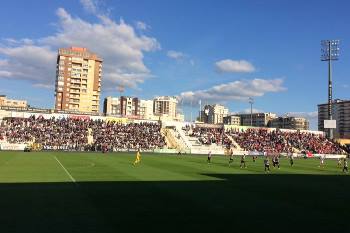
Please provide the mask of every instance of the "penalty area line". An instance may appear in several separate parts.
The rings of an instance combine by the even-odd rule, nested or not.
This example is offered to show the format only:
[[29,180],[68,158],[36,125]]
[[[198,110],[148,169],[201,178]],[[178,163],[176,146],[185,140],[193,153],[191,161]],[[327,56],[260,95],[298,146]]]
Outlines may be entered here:
[[58,159],[55,155],[54,157],[55,159],[66,173],[68,175],[72,182],[76,183],[76,181],[68,171]]

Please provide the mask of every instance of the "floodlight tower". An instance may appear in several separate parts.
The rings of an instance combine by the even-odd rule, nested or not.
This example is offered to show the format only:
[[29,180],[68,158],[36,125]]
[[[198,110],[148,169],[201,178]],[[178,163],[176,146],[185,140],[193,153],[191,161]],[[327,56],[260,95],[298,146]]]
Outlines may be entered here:
[[125,90],[125,86],[121,84],[117,86],[117,89],[120,95],[120,98]]
[[253,108],[252,107],[254,103],[254,99],[251,97],[249,97],[249,101],[251,109],[250,110],[250,115],[251,115],[250,119],[251,117],[250,122],[251,120],[250,125],[253,126],[253,116],[252,118],[253,111],[252,113]]
[[[321,61],[328,61],[328,119],[332,121],[332,70],[331,61],[334,60],[338,60],[339,56],[339,40],[322,40],[321,43]],[[329,130],[329,138],[333,140],[333,130],[331,127]]]

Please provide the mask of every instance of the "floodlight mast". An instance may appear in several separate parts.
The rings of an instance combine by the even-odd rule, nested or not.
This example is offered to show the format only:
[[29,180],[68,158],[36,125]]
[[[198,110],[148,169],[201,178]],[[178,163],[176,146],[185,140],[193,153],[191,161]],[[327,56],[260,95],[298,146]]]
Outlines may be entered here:
[[[338,60],[339,56],[339,40],[322,40],[321,43],[321,61],[328,61],[328,119],[332,121],[332,66],[331,61],[334,60]],[[329,135],[328,135],[330,139],[333,139],[333,130],[331,127],[329,130]]]
[[249,101],[251,109],[250,110],[250,125],[253,126],[253,120],[252,113],[253,115],[252,108],[252,107],[254,103],[254,99],[251,97],[249,97]]

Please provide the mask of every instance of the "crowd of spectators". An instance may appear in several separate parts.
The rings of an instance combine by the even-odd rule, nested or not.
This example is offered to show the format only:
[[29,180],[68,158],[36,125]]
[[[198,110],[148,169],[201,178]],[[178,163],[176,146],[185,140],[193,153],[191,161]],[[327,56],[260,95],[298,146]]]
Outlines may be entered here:
[[239,144],[241,148],[248,151],[267,152],[279,153],[286,152],[284,153],[294,152],[296,149],[300,152],[309,152],[319,154],[340,154],[344,153],[344,148],[339,144],[335,142],[331,141],[322,135],[310,133],[295,131],[289,131],[273,130],[263,129],[248,129],[242,132],[238,131],[231,131],[225,132],[231,135],[234,140]]
[[50,119],[45,119],[42,117],[35,118],[34,116],[29,118],[4,118],[1,124],[0,130],[4,132],[7,142],[12,143],[37,143],[42,145],[42,147],[46,149],[62,147],[67,147],[71,149],[79,149],[87,145],[88,139],[87,140],[88,133],[87,129],[90,122],[67,118],[59,119],[52,118]]
[[[40,144],[43,149],[55,149],[83,151],[99,151],[106,149],[111,151],[140,149],[145,150],[152,150],[166,146],[165,139],[161,133],[161,128],[160,124],[147,122],[141,123],[126,123],[108,122],[100,120],[64,118],[56,118],[46,119],[34,116],[29,118],[4,118],[0,124],[0,140],[5,140],[10,143],[33,143]],[[234,144],[231,139],[232,139],[243,149],[247,151],[265,152],[272,153],[309,152],[319,154],[343,154],[345,149],[339,144],[328,139],[322,135],[296,131],[289,131],[275,130],[259,128],[260,129],[252,128],[244,131],[234,130],[224,131],[223,127],[209,127],[189,125],[183,128],[187,135],[197,138],[200,143],[204,145],[209,145],[216,144],[231,148]]]
[[274,130],[263,128],[253,128],[242,131],[235,129],[226,131],[226,133],[223,128],[217,127],[216,128],[210,127],[192,126],[183,126],[183,130],[190,136],[198,138],[198,141],[203,145],[210,145],[214,143],[218,145],[222,145],[226,147],[234,147],[233,139],[243,150],[249,151],[273,153],[278,153],[309,152],[317,154],[342,154],[346,149],[339,144],[328,139],[322,135],[296,131],[282,131],[278,129]]
[[5,133],[0,127],[0,141],[6,140],[5,139]]
[[198,140],[201,144],[205,145],[209,145],[213,144],[222,145],[227,147],[231,147],[232,142],[227,136],[225,133],[223,128],[219,128],[199,127],[192,127],[192,129],[188,132],[190,132],[190,136],[198,138]]
[[[104,147],[114,151],[118,150],[141,149],[149,149],[160,148],[165,145],[165,141],[160,131],[160,125],[155,123],[123,124],[111,122],[107,123],[105,121],[84,119],[57,118],[45,119],[42,117],[34,117],[27,118],[7,118],[3,119],[0,125],[0,137],[5,138],[8,143],[33,143],[40,144],[43,149],[58,149],[84,151],[99,151]],[[93,140],[89,142],[89,136]]]
[[124,124],[112,122],[97,121],[91,126],[93,134],[94,141],[93,145],[95,148],[99,148],[105,145],[107,146],[109,150],[114,150],[138,149],[138,148],[150,150],[158,148],[161,148],[165,146],[165,138],[161,134],[161,128],[159,124],[153,123],[146,123],[135,124],[137,123]]

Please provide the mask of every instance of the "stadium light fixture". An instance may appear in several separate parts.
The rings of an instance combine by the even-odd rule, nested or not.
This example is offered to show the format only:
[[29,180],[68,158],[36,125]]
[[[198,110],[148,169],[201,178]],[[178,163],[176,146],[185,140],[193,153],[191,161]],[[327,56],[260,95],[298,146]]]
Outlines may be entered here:
[[[339,58],[339,53],[340,49],[339,48],[340,40],[322,40],[321,43],[321,61],[328,61],[328,120],[332,120],[332,68],[331,61],[340,59]],[[333,130],[331,127],[329,130],[329,135],[328,135],[330,139],[333,139]]]
[[251,117],[250,122],[251,120],[250,125],[253,126],[253,120],[252,113],[253,115],[252,108],[252,107],[254,103],[254,99],[251,97],[249,97],[249,101],[251,109],[249,110],[251,110],[250,113],[251,116],[250,119]]

